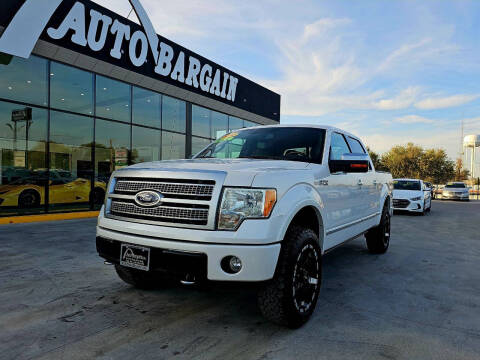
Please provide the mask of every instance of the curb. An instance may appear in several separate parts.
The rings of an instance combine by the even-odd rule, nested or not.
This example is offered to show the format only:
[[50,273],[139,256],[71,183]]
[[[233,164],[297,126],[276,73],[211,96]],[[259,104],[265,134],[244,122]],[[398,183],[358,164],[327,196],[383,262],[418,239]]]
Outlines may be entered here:
[[100,211],[90,211],[86,212],[62,213],[55,214],[33,215],[8,217],[0,218],[0,225],[15,224],[25,223],[42,222],[52,221],[67,220],[78,219],[91,218],[98,217]]

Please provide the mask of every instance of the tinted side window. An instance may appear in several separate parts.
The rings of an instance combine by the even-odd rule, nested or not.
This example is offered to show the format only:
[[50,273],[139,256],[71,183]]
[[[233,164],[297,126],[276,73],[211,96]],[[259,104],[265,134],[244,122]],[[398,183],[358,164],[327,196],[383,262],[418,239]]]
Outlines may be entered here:
[[344,136],[338,133],[333,133],[332,136],[331,140],[330,153],[330,159],[333,160],[341,160],[343,155],[343,154],[351,152],[345,140]]
[[348,144],[349,144],[352,151],[352,153],[366,153],[363,147],[359,141],[358,140],[351,137],[347,137]]

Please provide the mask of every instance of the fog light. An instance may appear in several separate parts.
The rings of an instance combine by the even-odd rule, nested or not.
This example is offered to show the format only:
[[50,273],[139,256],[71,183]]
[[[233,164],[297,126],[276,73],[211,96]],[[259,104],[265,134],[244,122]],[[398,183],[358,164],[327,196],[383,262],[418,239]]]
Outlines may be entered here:
[[230,268],[231,269],[233,273],[237,273],[241,270],[242,266],[242,263],[240,259],[234,256],[232,257],[231,257],[229,262]]
[[230,274],[235,274],[239,272],[242,268],[242,263],[240,259],[238,257],[234,256],[228,256],[224,258],[223,258],[221,262],[221,266],[223,271]]

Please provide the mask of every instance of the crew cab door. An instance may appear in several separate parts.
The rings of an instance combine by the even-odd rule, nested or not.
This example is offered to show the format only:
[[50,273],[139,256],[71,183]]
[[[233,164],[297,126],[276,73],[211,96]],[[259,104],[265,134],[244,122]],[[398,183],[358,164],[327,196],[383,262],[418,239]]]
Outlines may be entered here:
[[[353,236],[357,235],[352,232],[351,227],[363,214],[362,208],[363,204],[361,183],[363,179],[363,174],[352,172],[331,172],[327,179],[328,185],[321,192],[326,193],[324,197],[327,222],[325,248],[328,249],[337,245]],[[337,132],[332,132],[330,138],[329,161],[342,160],[345,154],[352,154],[351,150],[344,135]]]
[[[377,184],[377,177],[372,165],[369,157],[368,156],[369,166],[368,172],[358,174],[361,182],[361,193],[362,202],[360,210],[365,216],[371,215],[378,211],[381,192],[381,184]],[[355,153],[368,155],[366,150],[359,140],[351,136],[347,135],[346,138],[352,152]]]

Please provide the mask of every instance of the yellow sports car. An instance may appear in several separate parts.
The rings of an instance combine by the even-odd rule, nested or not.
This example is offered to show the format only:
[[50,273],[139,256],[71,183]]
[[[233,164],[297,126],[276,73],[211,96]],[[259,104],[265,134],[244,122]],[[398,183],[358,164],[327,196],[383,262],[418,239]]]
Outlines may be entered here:
[[93,191],[91,191],[91,184],[90,180],[75,177],[70,172],[62,170],[51,170],[48,182],[47,179],[47,172],[43,170],[41,171],[33,172],[32,176],[19,179],[7,185],[0,185],[0,207],[34,208],[45,204],[45,185],[49,184],[49,204],[56,204],[81,203],[86,203],[91,200],[96,204],[102,204],[105,196],[106,183],[97,181],[95,182]]

